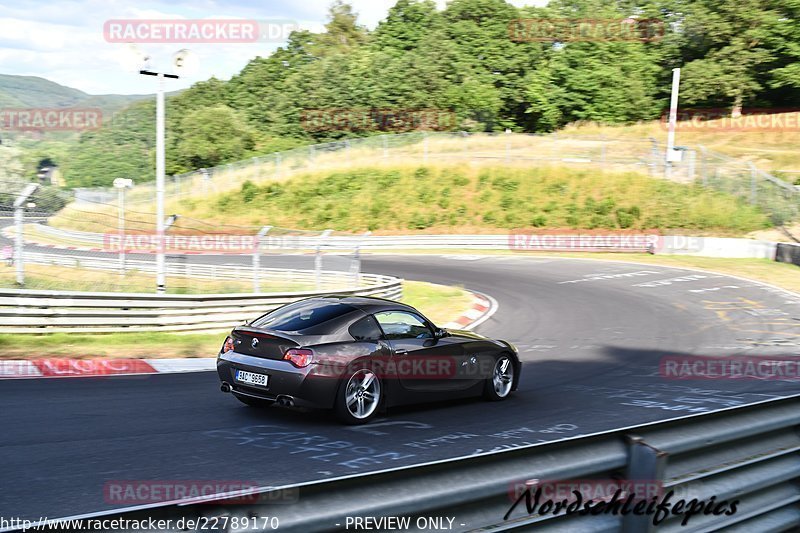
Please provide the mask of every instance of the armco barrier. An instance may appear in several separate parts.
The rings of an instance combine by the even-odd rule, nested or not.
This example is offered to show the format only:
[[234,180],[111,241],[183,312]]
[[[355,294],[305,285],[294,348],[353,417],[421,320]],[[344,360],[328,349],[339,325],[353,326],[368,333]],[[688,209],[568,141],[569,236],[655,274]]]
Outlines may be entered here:
[[[130,520],[204,518],[210,521],[250,517],[271,517],[277,519],[280,531],[305,533],[344,530],[348,517],[410,516],[413,524],[418,517],[454,517],[450,531],[504,530],[567,531],[621,531],[627,533],[710,531],[789,531],[800,522],[800,395],[754,404],[549,443],[354,476],[269,489],[259,492],[261,503],[255,503],[252,494],[243,497],[251,504],[215,504],[208,502],[167,502],[95,514],[93,518],[121,518]],[[680,525],[684,515],[669,515],[655,528],[652,515],[600,513],[596,515],[528,513],[524,500],[509,513],[516,494],[513,489],[527,482],[533,491],[537,480],[594,480],[600,482],[613,479],[658,484],[664,492],[675,491],[670,502],[715,499],[714,504],[738,500],[735,513],[718,515],[699,513],[691,516],[686,526]],[[269,475],[266,465],[259,475]]]
[[[304,298],[320,295],[318,291],[261,294],[172,295],[47,291],[39,291],[19,289],[0,289],[0,333],[109,332],[154,331],[205,331],[227,329],[245,322],[281,305]],[[373,296],[399,300],[402,296],[402,280],[394,277],[363,274],[372,277],[372,283],[357,289],[339,290],[335,294]]]
[[789,263],[800,266],[800,245],[796,244],[780,243],[777,246],[775,260],[781,262]]

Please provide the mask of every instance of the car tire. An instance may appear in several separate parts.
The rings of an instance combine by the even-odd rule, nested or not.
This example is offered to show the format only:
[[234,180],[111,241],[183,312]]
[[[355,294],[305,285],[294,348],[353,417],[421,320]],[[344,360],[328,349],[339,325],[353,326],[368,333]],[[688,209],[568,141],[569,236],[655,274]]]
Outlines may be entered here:
[[262,408],[266,408],[271,406],[275,403],[274,401],[246,396],[243,396],[236,394],[233,395],[241,402],[251,407]]
[[504,400],[510,396],[513,386],[515,375],[515,366],[511,357],[507,354],[502,354],[496,359],[492,374],[493,375],[486,380],[484,388],[484,397],[490,401],[500,401]]
[[334,407],[335,414],[342,423],[349,425],[357,425],[366,424],[376,416],[380,409],[383,398],[384,387],[379,378],[371,368],[361,367],[345,374],[337,391]]

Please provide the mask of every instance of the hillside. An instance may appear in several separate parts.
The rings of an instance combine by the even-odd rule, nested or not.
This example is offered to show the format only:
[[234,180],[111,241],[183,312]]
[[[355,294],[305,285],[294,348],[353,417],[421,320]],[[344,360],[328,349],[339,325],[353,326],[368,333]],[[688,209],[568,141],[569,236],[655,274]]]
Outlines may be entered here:
[[[739,235],[771,226],[768,217],[757,209],[731,196],[690,185],[684,185],[631,172],[616,172],[548,166],[530,167],[490,166],[479,167],[443,163],[421,166],[369,166],[325,172],[303,173],[284,180],[255,184],[247,181],[237,190],[215,195],[202,196],[171,202],[167,211],[182,215],[172,231],[181,232],[200,231],[253,232],[265,225],[289,228],[322,230],[328,228],[346,231],[372,231],[378,233],[498,233],[517,228],[561,229],[570,228],[586,229],[679,230],[683,233],[729,235]],[[114,206],[88,211],[70,206],[49,222],[54,226],[104,233],[112,231],[116,223]],[[145,205],[129,210],[126,225],[129,231],[152,232],[152,214],[144,211]]]
[[146,98],[148,95],[91,95],[77,89],[67,87],[43,78],[31,76],[20,76],[0,74],[0,107],[7,108],[52,108],[75,107],[100,107],[106,116],[120,110],[132,102]]

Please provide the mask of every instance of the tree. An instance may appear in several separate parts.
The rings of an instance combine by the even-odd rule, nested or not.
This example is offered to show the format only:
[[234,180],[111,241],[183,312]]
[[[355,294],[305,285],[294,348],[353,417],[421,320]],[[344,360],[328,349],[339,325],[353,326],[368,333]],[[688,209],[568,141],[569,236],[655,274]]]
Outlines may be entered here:
[[186,170],[194,170],[200,168],[213,167],[225,161],[232,161],[242,159],[249,154],[254,145],[254,132],[236,111],[225,105],[218,105],[209,108],[194,110],[181,120],[181,128],[184,133],[176,147]]

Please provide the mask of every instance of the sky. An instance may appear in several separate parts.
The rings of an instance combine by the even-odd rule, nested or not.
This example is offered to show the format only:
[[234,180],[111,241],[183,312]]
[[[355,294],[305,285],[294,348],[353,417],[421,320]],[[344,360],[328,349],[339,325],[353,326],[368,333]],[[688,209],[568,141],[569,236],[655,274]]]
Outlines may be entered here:
[[[237,73],[254,57],[267,56],[284,42],[287,28],[297,27],[314,31],[322,31],[331,0],[240,0],[234,1],[200,0],[157,1],[151,0],[60,0],[44,1],[22,0],[0,0],[0,73],[7,74],[37,76],[92,94],[149,94],[155,91],[155,78],[138,75],[130,60],[132,52],[127,44],[116,42],[109,25],[112,21],[226,19],[244,19],[270,23],[267,27],[274,37],[258,42],[218,43],[140,43],[135,53],[149,55],[151,69],[170,72],[173,55],[181,49],[189,49],[197,63],[194,71],[178,80],[166,80],[167,91],[181,89],[213,76],[226,80]],[[372,29],[383,19],[396,0],[349,0],[362,24]],[[514,5],[541,4],[543,0],[508,0]],[[440,8],[444,8],[446,0],[436,0]],[[123,24],[122,28],[130,28],[131,24]]]

